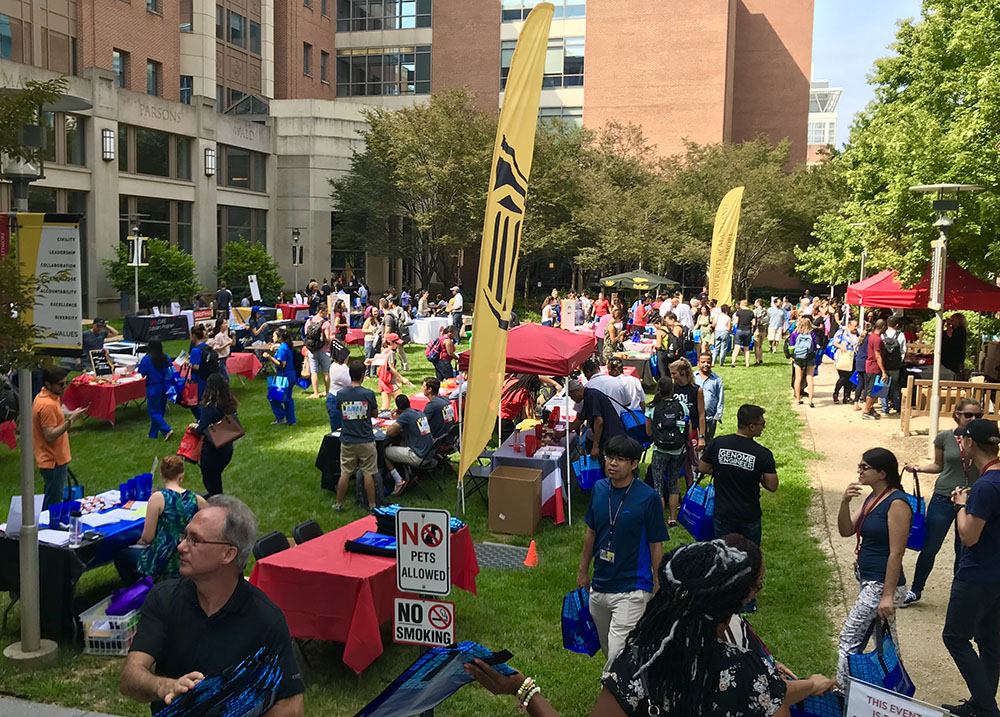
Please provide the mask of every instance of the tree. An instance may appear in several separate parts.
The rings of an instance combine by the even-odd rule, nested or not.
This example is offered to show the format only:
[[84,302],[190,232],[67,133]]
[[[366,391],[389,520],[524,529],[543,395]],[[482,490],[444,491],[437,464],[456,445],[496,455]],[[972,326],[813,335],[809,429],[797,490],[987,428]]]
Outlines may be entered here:
[[24,88],[15,94],[4,95],[0,96],[0,152],[11,158],[37,163],[39,150],[26,146],[23,142],[23,130],[25,126],[36,125],[38,121],[38,111],[44,105],[55,102],[67,89],[68,81],[63,77],[43,82],[29,80],[24,83]]
[[273,305],[284,283],[279,274],[279,266],[262,245],[253,243],[240,236],[238,240],[228,242],[223,249],[223,260],[217,271],[218,280],[226,282],[228,288],[238,297],[250,295],[248,275],[256,275],[262,301],[267,305]]
[[479,248],[497,119],[477,108],[473,97],[467,90],[455,89],[432,95],[428,102],[395,111],[379,108],[364,111],[369,127],[363,134],[366,144],[365,150],[354,154],[350,173],[331,182],[333,202],[340,215],[341,239],[373,253],[410,260],[421,284],[426,286],[434,273],[443,279],[454,275],[454,257],[461,248]]
[[[193,257],[185,252],[160,239],[150,239],[148,243],[148,265],[139,269],[139,295],[142,305],[148,306],[167,303],[176,300],[186,301],[205,289],[199,282]],[[127,243],[120,242],[115,260],[103,260],[109,281],[117,291],[127,294],[134,294],[134,268],[128,265],[129,253]]]
[[[938,237],[930,198],[909,192],[912,185],[943,183],[972,183],[995,189],[1000,159],[1000,35],[994,31],[1000,14],[1000,1],[925,0],[920,20],[901,22],[893,48],[897,54],[877,61],[870,81],[875,87],[875,98],[855,121],[844,154],[836,159],[851,194],[837,220],[827,218],[816,226],[819,251],[832,261],[841,250],[845,223],[863,222],[865,226],[855,234],[852,251],[856,257],[858,245],[868,249],[870,267],[898,269],[906,283],[914,282],[925,273],[930,257],[929,241]],[[962,197],[949,242],[949,255],[972,271],[982,274],[995,268],[1000,257],[1000,195],[989,190],[979,195]],[[828,281],[843,277],[833,262],[800,260],[800,266],[816,280]],[[832,267],[834,277],[821,273]]]

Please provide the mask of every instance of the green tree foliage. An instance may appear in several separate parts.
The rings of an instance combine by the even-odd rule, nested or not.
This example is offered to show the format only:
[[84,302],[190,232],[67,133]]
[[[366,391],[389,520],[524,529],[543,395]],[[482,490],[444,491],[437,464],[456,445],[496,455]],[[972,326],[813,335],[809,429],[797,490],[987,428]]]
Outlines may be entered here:
[[278,272],[279,266],[268,253],[263,245],[254,244],[241,236],[238,240],[227,243],[223,250],[223,260],[217,271],[218,280],[226,282],[228,287],[237,298],[250,295],[248,275],[256,274],[262,300],[265,305],[273,305],[284,283]]
[[34,352],[34,345],[37,341],[49,337],[47,333],[22,318],[34,308],[36,292],[45,291],[51,281],[68,279],[68,271],[52,275],[45,274],[26,277],[21,274],[19,264],[12,254],[0,259],[0,305],[3,309],[0,313],[0,375],[19,368],[34,368],[42,363],[42,357]]
[[411,261],[420,284],[425,286],[434,272],[443,278],[454,275],[454,258],[459,248],[479,248],[497,119],[476,108],[471,93],[460,88],[432,95],[428,102],[398,110],[375,108],[364,112],[370,127],[363,133],[366,144],[365,151],[353,155],[351,172],[340,179],[331,180],[333,201],[340,215],[341,241],[361,247],[370,252]]
[[[995,31],[1000,18],[1000,0],[924,0],[920,20],[901,22],[893,48],[897,54],[877,61],[870,81],[875,87],[875,98],[856,120],[842,156],[836,158],[851,194],[838,216],[825,218],[816,226],[817,248],[799,259],[799,268],[823,282],[857,277],[861,247],[867,248],[871,269],[897,268],[906,282],[916,281],[925,273],[930,255],[929,242],[937,237],[930,197],[909,192],[912,185],[947,183],[972,183],[988,188],[983,194],[962,197],[949,242],[949,256],[980,275],[995,268],[999,259],[1000,195],[996,191],[1000,166],[1000,35]],[[845,225],[856,222],[865,224],[848,235]],[[842,256],[845,239],[849,239],[849,255]]]
[[[139,269],[139,294],[141,305],[148,306],[168,303],[175,300],[184,302],[204,290],[198,279],[194,257],[160,239],[151,239],[148,243],[148,265]],[[134,268],[128,265],[129,259],[128,245],[123,241],[119,246],[115,260],[103,260],[109,281],[116,291],[127,294],[134,294]]]
[[25,125],[33,125],[37,123],[37,112],[41,106],[54,102],[63,94],[68,86],[68,81],[64,77],[43,82],[26,81],[23,89],[19,93],[0,96],[0,152],[10,157],[32,162],[37,161],[38,151],[24,146],[22,142],[22,130]]

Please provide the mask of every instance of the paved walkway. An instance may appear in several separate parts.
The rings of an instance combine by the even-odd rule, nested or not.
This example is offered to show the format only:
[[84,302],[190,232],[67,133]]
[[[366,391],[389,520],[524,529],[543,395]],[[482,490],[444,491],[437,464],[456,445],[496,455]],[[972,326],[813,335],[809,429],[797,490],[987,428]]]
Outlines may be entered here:
[[107,714],[32,702],[12,697],[0,696],[0,714],[4,717],[112,717]]

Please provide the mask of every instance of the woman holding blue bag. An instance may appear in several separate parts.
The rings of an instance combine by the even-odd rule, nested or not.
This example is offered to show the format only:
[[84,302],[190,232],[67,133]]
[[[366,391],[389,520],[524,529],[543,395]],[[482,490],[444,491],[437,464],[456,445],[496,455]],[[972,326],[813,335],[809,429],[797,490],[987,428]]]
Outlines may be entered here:
[[270,351],[263,351],[261,356],[275,365],[278,375],[271,377],[268,382],[268,397],[275,419],[271,425],[295,425],[296,421],[294,401],[292,394],[292,389],[296,382],[292,341],[286,329],[282,327],[274,331],[272,338],[274,343]]
[[[849,655],[860,655],[871,636],[877,621],[886,621],[898,656],[900,652],[895,620],[896,603],[902,603],[907,591],[901,563],[912,523],[912,511],[902,488],[897,459],[893,453],[883,448],[873,448],[864,453],[858,467],[858,481],[848,486],[844,494],[838,518],[838,528],[842,537],[856,537],[856,559],[855,574],[860,584],[859,596],[849,614],[839,638],[837,681],[845,685],[849,676]],[[858,510],[852,510],[851,503],[867,487],[871,491]]]
[[139,362],[136,369],[145,379],[146,404],[150,422],[149,438],[158,438],[162,432],[165,440],[169,440],[174,432],[164,419],[166,408],[168,386],[173,388],[174,371],[170,357],[164,353],[161,340],[149,340],[146,354]]

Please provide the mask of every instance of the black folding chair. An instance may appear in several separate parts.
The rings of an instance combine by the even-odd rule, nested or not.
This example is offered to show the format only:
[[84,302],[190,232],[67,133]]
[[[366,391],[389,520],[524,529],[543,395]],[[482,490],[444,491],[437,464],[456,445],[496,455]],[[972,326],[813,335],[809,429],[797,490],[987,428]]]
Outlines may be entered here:
[[484,450],[476,459],[476,460],[469,468],[465,476],[465,482],[470,486],[466,496],[473,492],[478,493],[486,506],[488,506],[488,483],[489,477],[492,471],[492,460],[494,451]]
[[290,547],[286,536],[281,531],[272,531],[257,539],[253,547],[253,554],[255,559],[259,560],[287,549]]
[[324,532],[315,520],[308,520],[297,525],[293,529],[293,538],[296,544],[300,544],[317,537],[322,536]]

